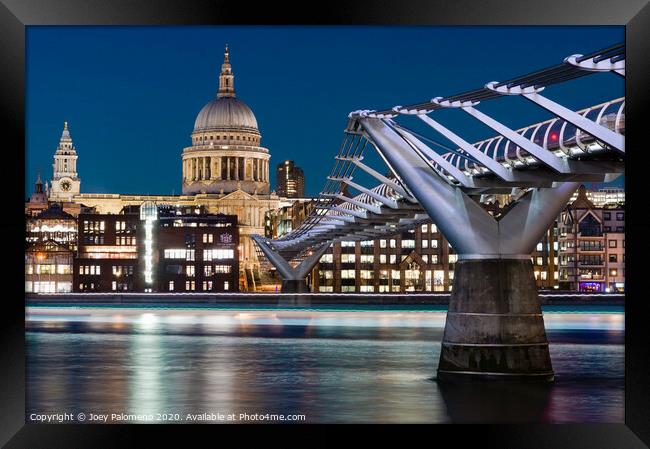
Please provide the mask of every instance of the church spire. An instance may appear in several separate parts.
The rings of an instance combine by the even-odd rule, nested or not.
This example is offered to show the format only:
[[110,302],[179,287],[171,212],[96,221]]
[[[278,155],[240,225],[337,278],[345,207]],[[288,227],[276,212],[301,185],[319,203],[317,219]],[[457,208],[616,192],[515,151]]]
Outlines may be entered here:
[[41,174],[39,169],[35,188],[35,193],[44,193],[43,186],[43,184],[41,180]]
[[219,88],[217,93],[217,97],[235,97],[234,84],[234,77],[231,66],[229,60],[229,51],[227,43],[225,47],[224,58],[224,62],[221,67],[221,71],[219,79]]
[[70,148],[72,144],[72,140],[68,129],[68,122],[64,120],[64,129],[63,129],[60,141],[60,147],[66,147],[62,144],[70,144],[69,146]]

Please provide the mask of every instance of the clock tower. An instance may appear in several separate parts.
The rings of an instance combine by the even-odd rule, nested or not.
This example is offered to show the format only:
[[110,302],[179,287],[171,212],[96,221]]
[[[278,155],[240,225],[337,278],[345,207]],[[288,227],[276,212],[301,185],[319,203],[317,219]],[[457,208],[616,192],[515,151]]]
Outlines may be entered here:
[[53,176],[51,183],[50,201],[70,201],[73,196],[80,193],[80,180],[77,173],[76,166],[76,162],[78,157],[68,129],[68,123],[64,121],[64,127],[59,145],[54,155]]

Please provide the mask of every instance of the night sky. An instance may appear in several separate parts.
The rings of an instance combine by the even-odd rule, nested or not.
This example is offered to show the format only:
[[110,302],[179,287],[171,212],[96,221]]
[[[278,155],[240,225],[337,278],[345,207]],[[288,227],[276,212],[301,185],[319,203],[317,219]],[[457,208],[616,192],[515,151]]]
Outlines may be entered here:
[[[307,195],[317,195],[330,171],[342,140],[348,112],[358,109],[383,109],[476,89],[488,82],[507,79],[562,62],[567,55],[590,52],[624,41],[624,27],[216,27],[27,27],[26,193],[31,193],[39,169],[44,179],[51,179],[53,157],[66,119],[77,151],[82,192],[107,193],[176,194],[181,193],[181,151],[189,144],[196,114],[216,93],[224,44],[229,44],[237,96],[252,108],[262,134],[262,145],[271,151],[271,187],[275,188],[275,165],[288,158],[304,169]],[[545,89],[544,94],[570,108],[579,109],[625,95],[623,78],[604,72]],[[520,98],[506,98],[483,103],[477,108],[515,129],[551,117],[544,111]],[[443,111],[440,121],[472,142],[495,134],[457,111]],[[613,184],[622,186],[622,177]]]

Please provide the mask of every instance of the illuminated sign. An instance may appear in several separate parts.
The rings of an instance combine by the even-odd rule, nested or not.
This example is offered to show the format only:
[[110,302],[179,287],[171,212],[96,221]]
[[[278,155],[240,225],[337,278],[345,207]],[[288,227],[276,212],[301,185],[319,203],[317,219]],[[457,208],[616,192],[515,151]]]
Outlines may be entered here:
[[[144,224],[145,234],[144,245],[145,249],[144,260],[145,264],[144,275],[146,284],[153,284],[153,222],[157,220],[157,208],[154,202],[144,202],[140,208],[140,219],[146,223]],[[151,291],[151,289],[145,289],[145,291]]]

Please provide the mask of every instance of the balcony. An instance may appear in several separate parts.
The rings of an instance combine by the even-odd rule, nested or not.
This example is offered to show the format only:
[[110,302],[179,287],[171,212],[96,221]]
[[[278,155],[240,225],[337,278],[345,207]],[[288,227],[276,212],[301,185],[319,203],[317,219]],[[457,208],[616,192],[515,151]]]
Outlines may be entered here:
[[577,249],[578,249],[578,253],[583,253],[587,254],[594,253],[601,253],[605,251],[605,250],[604,246],[594,247],[584,247],[578,246]]

